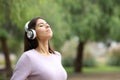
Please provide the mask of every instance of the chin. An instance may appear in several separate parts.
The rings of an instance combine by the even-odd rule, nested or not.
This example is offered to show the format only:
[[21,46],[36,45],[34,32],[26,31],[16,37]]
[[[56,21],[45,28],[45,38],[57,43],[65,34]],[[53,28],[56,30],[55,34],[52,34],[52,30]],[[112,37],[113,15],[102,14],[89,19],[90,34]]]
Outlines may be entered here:
[[51,39],[52,37],[52,35],[47,36],[48,39]]

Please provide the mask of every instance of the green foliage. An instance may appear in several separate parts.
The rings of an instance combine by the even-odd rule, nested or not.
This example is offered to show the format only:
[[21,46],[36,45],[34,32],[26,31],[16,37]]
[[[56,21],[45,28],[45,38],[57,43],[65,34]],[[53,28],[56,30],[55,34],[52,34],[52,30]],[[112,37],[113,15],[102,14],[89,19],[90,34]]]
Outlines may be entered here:
[[6,75],[4,74],[0,74],[0,80],[7,80]]
[[74,65],[74,59],[70,58],[65,58],[67,59],[64,59],[62,63],[63,63],[63,66],[68,67],[73,67]]
[[[3,32],[7,34],[8,36],[8,33],[11,39],[12,37],[12,41],[8,42],[10,45],[10,49],[12,50],[14,49],[11,49],[14,44],[19,46],[21,42],[22,40],[23,42],[24,30],[24,24],[28,21],[32,19],[34,17],[39,16],[45,19],[51,26],[53,30],[54,34],[52,41],[52,42],[56,49],[61,47],[60,46],[63,44],[63,41],[66,40],[66,37],[69,32],[69,30],[68,25],[64,19],[64,15],[65,16],[63,11],[62,10],[61,6],[57,5],[57,3],[53,0],[47,1],[49,0],[34,0],[36,1],[32,0],[11,0],[7,1],[3,0],[0,0],[0,5],[1,13],[0,17],[1,23],[0,21],[0,26],[3,25],[4,29],[0,29],[0,35],[4,36],[3,33]],[[10,26],[8,26],[6,28],[6,24]],[[8,7],[9,5],[9,9]],[[55,42],[57,43],[54,43]]]
[[[71,0],[58,0],[58,2],[59,2],[61,6],[62,5],[65,12],[67,13],[66,18],[67,21],[70,25],[72,33],[71,35],[75,35],[75,36],[77,35],[81,41],[94,40],[107,40],[108,38],[110,39],[119,40],[118,34],[119,35],[118,31],[120,27],[120,26],[118,22],[120,22],[119,15],[120,17],[120,11],[119,7],[120,7],[118,4],[120,4],[118,0],[75,0],[74,2]],[[116,33],[116,35],[113,34]]]
[[8,33],[6,31],[3,27],[0,27],[0,38],[7,38],[8,37]]
[[120,66],[120,51],[118,47],[117,49],[113,49],[110,54],[108,60],[107,64],[111,66]]
[[41,16],[45,18],[49,24],[50,24],[54,34],[53,37],[52,42],[55,48],[56,49],[60,49],[60,48],[66,39],[67,38],[69,37],[67,37],[70,32],[69,28],[70,30],[69,26],[64,19],[65,15],[66,16],[64,12],[61,7],[62,6],[56,5],[59,3],[57,3],[53,0],[49,0],[51,1],[41,1],[40,5],[41,11]]
[[[0,0],[0,11],[1,9],[0,16],[0,26],[3,26],[4,28],[5,29],[0,29],[0,35],[6,36],[6,34],[9,34],[10,37],[15,37],[16,40],[14,41],[19,41],[17,42],[23,41],[24,28],[24,24],[29,20],[36,16],[40,16],[46,19],[51,26],[53,30],[54,34],[52,41],[52,42],[55,47],[56,48],[60,49],[61,45],[64,44],[64,41],[74,36],[78,36],[81,41],[94,40],[105,40],[109,38],[109,39],[120,40],[119,36],[120,20],[119,18],[120,14],[120,1],[118,0],[74,0],[76,1],[68,0],[55,0],[57,1],[51,0],[26,0]],[[4,26],[9,23],[10,24],[9,27]],[[5,33],[5,35],[2,34]]]
[[23,29],[24,28],[24,24],[28,21],[32,19],[33,17],[40,16],[40,12],[41,13],[39,5],[40,5],[40,1],[38,0],[35,1],[31,0],[25,0],[27,1],[21,0],[19,0],[15,1],[17,0],[12,0],[12,5],[11,6],[12,10],[11,8],[11,14],[15,14],[13,15],[11,15],[12,22],[17,25],[20,29]]

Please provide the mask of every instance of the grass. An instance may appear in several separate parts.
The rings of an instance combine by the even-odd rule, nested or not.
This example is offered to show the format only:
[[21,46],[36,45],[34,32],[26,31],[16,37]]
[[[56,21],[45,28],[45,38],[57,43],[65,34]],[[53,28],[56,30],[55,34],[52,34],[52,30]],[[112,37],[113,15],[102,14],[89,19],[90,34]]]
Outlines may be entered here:
[[3,76],[1,74],[0,76],[0,80],[5,80]]
[[102,66],[100,67],[87,68],[83,68],[83,72],[88,73],[96,73],[99,72],[97,73],[102,72],[120,72],[120,67],[117,67],[113,66],[115,67],[111,66]]
[[1,74],[0,75],[0,80],[7,80],[5,75]]
[[[98,73],[111,72],[120,72],[120,67],[112,66],[100,66],[98,67],[90,67],[92,68],[84,67],[83,69],[83,73]],[[74,73],[74,68],[72,67],[65,67],[66,70],[68,74]]]

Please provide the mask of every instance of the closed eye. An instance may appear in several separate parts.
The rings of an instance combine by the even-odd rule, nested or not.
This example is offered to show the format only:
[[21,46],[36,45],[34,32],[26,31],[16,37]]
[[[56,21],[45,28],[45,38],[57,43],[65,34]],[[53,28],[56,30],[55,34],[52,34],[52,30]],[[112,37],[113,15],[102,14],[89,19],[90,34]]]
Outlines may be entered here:
[[40,25],[40,27],[43,27],[43,25]]

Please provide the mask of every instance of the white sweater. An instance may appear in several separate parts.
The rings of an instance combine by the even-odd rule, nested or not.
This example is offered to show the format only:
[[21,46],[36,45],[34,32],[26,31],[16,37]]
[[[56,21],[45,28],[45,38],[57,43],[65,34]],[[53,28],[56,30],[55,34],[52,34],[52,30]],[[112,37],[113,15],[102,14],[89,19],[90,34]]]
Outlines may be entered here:
[[57,52],[54,53],[56,54],[51,54],[50,56],[46,56],[42,55],[34,49],[24,52],[18,61],[15,68],[13,75],[10,80],[67,80],[67,74],[61,63],[61,54]]

